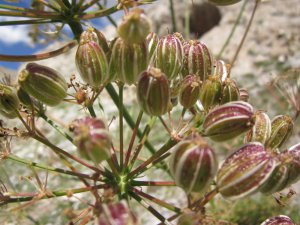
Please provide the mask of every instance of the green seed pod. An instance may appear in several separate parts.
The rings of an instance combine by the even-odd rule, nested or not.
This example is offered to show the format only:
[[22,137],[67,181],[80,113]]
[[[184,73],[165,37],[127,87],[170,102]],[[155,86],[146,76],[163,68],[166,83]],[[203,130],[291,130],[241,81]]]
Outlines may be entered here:
[[203,84],[200,93],[200,100],[202,105],[206,112],[207,111],[208,111],[215,106],[219,104],[222,94],[222,84],[219,78],[215,76],[210,76]]
[[229,78],[227,78],[224,83],[222,90],[222,93],[221,100],[220,104],[224,104],[233,101],[238,101],[240,99],[240,95],[239,90],[235,81]]
[[144,42],[147,35],[149,34],[150,30],[150,21],[144,13],[143,9],[138,8],[134,8],[133,10],[126,15],[124,17],[122,22],[119,26],[117,30],[119,36],[123,39],[126,44],[140,44]]
[[192,40],[192,41],[185,43],[183,47],[184,53],[184,62],[182,72],[183,76],[189,75],[190,74],[194,74],[198,76],[199,76],[200,80],[204,81],[212,74],[212,70],[213,58],[207,46],[203,43],[196,40]]
[[262,223],[260,224],[263,225],[296,225],[290,218],[284,215],[281,215],[277,216],[270,218],[266,220]]
[[240,97],[239,97],[241,101],[248,102],[249,98],[249,94],[247,90],[243,88],[241,88],[239,89]]
[[110,70],[110,76],[115,77],[119,80],[125,83],[130,85],[135,83],[138,79],[139,74],[147,68],[147,60],[148,62],[146,44],[138,44],[128,45],[120,38],[115,41],[112,50],[112,54],[109,66]]
[[293,121],[291,117],[287,115],[278,115],[280,116],[276,116],[272,121],[271,125],[272,129],[271,131],[271,135],[268,141],[267,146],[272,149],[280,148],[288,139],[292,133],[294,125]]
[[102,33],[96,29],[88,26],[87,31],[82,32],[81,36],[80,37],[80,41],[82,41],[84,43],[91,41],[98,43],[99,45],[106,54],[109,50],[108,42],[107,41],[103,33]]
[[187,193],[194,192],[203,193],[206,191],[215,175],[218,167],[216,157],[212,149],[204,141],[197,139],[183,141],[174,146],[172,156],[170,160],[170,170],[173,177],[177,186],[182,187]]
[[87,159],[92,161],[97,164],[109,158],[110,157],[111,139],[110,135],[103,121],[99,119],[90,118],[86,118],[77,120],[73,122],[71,126],[75,136],[74,141],[75,145],[76,145],[81,156]]
[[17,109],[18,111],[19,104],[19,100],[16,94],[12,88],[3,84],[0,83],[0,113],[4,116],[8,118],[14,118],[17,116],[16,111]]
[[157,46],[159,42],[159,38],[157,34],[153,32],[151,32],[151,34],[150,32],[146,38],[145,42],[147,47],[149,58],[150,60],[155,58],[155,54]]
[[183,63],[183,49],[180,39],[173,35],[168,35],[161,38],[158,44],[156,52],[156,59],[155,63],[156,67],[160,69],[163,73],[165,73],[169,80],[171,80],[175,78],[177,78],[181,71]]
[[97,88],[98,87],[106,82],[111,81],[114,77],[109,77],[108,64],[105,52],[98,43],[99,39],[93,29],[88,29],[87,31],[83,32],[80,38],[80,43],[77,50],[75,59],[77,68],[83,81],[84,81],[93,87]]
[[242,0],[208,0],[208,1],[220,6],[221,6],[231,5],[239,2]]
[[214,76],[218,76],[222,82],[225,82],[225,80],[230,77],[228,77],[230,73],[229,69],[229,65],[227,64],[222,60],[215,60],[214,64],[213,69],[212,75]]
[[140,78],[137,85],[137,93],[138,101],[140,106],[147,114],[155,116],[160,116],[166,113],[168,110],[170,102],[170,92],[169,83],[167,79],[166,75],[156,68],[150,68],[150,69],[141,73]]
[[223,141],[231,139],[238,136],[244,132],[252,128],[253,122],[253,107],[249,104],[242,101],[237,101],[235,102],[230,102],[216,108],[209,112],[209,113],[204,120],[203,127],[205,135],[209,136],[212,140],[217,141]]
[[262,144],[257,142],[252,142],[243,146],[236,151],[227,158],[217,173],[217,188],[221,194],[224,198],[233,200],[247,196],[256,192],[265,182],[270,176],[274,170],[276,165],[276,162],[268,152],[267,152]]
[[269,139],[271,134],[271,121],[266,113],[260,111],[256,113],[255,112],[254,120],[254,124],[252,128],[247,134],[245,138],[245,143],[250,142],[259,142],[265,145]]
[[197,76],[195,75],[187,75],[183,80],[181,84],[179,98],[180,103],[184,108],[188,109],[192,107],[197,101],[199,99],[201,87],[201,82]]
[[18,79],[19,84],[22,88],[25,91],[31,96],[43,103],[50,106],[54,106],[60,103],[67,95],[67,89],[68,87],[65,78],[55,70],[51,68],[34,63],[28,63],[25,68],[20,73]]
[[17,95],[21,103],[26,106],[31,106],[32,102],[32,98],[25,92],[21,86],[18,86],[17,89]]

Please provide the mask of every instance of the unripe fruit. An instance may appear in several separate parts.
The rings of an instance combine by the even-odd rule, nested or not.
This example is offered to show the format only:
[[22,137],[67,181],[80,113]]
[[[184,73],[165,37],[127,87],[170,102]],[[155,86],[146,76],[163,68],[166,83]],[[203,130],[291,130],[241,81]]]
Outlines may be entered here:
[[83,81],[84,81],[93,87],[97,88],[98,87],[106,82],[111,81],[114,77],[109,77],[108,64],[105,52],[99,44],[98,41],[98,37],[94,31],[90,29],[86,30],[88,31],[83,32],[80,39],[80,43],[77,50],[75,59],[77,68]]
[[225,82],[226,78],[227,79],[229,75],[229,65],[227,64],[222,60],[215,60],[214,64],[213,69],[212,75],[214,76],[218,76],[222,82]]
[[222,90],[222,93],[221,100],[220,104],[224,104],[233,101],[238,101],[240,98],[240,93],[236,83],[235,82],[235,81],[229,78],[227,78],[224,83]]
[[265,145],[269,139],[271,134],[271,121],[266,113],[260,111],[256,113],[255,112],[254,120],[254,124],[252,128],[247,134],[245,138],[245,142],[259,142]]
[[201,82],[197,76],[195,75],[187,75],[183,80],[181,84],[179,98],[180,103],[184,108],[188,109],[192,107],[197,101],[199,99],[201,87]]
[[250,104],[240,101],[230,102],[216,108],[209,112],[209,113],[204,120],[203,127],[205,135],[209,136],[212,140],[217,141],[224,141],[236,137],[244,132],[248,130],[252,127],[253,119],[253,108]]
[[226,159],[221,167],[217,173],[217,188],[223,197],[229,199],[233,200],[247,196],[259,190],[259,189],[270,176],[275,168],[276,162],[268,152],[267,152],[262,144],[257,142],[252,142],[245,145],[240,148]]
[[270,218],[266,220],[262,223],[260,224],[263,225],[296,225],[290,218],[284,215],[281,215],[277,216]]
[[14,118],[17,116],[16,111],[17,109],[18,111],[19,104],[19,100],[16,94],[12,88],[3,84],[0,84],[0,114],[8,118]]
[[139,74],[146,69],[148,60],[147,53],[147,49],[145,43],[139,44],[128,45],[119,37],[114,43],[112,49],[112,53],[109,65],[110,75],[111,77],[115,77],[122,82],[130,85],[135,83],[138,79]]
[[86,42],[92,41],[98,43],[99,45],[106,54],[109,50],[108,42],[107,41],[103,33],[102,33],[96,29],[88,26],[87,31],[82,32],[81,36],[80,37],[81,40],[79,41]]
[[110,157],[111,139],[109,132],[106,128],[105,124],[102,120],[93,118],[88,118],[76,120],[72,123],[71,127],[75,135],[74,142],[77,147],[79,152],[81,156],[87,159],[92,161],[97,164]]
[[174,151],[170,160],[170,170],[173,177],[177,186],[182,187],[187,193],[194,192],[203,193],[206,191],[215,175],[217,168],[217,162],[216,157],[212,149],[204,141],[197,139],[183,141],[174,146]]
[[18,79],[19,84],[28,94],[36,99],[41,102],[47,105],[52,106],[58,105],[67,95],[67,89],[68,87],[66,81],[62,75],[57,71],[51,68],[41,65],[34,63],[28,63],[24,69],[20,73]]
[[213,58],[207,46],[202,42],[196,40],[192,40],[192,41],[185,43],[183,47],[184,53],[184,65],[182,71],[183,76],[189,75],[190,74],[194,74],[198,76],[201,81],[205,81],[210,74],[211,76],[212,72]]
[[123,39],[125,43],[130,44],[139,44],[143,43],[147,35],[149,34],[150,30],[150,21],[144,13],[143,9],[137,8],[132,9],[127,15],[125,15],[122,22],[119,26],[117,30],[119,36]]
[[157,46],[159,42],[159,38],[157,34],[153,32],[151,32],[151,34],[150,32],[146,38],[145,42],[147,47],[148,53],[149,58],[150,60],[155,59],[155,55]]
[[209,2],[211,2],[217,5],[223,6],[230,5],[240,2],[242,0],[209,0]]
[[219,78],[215,76],[210,76],[203,84],[200,93],[200,100],[202,105],[206,112],[207,111],[208,111],[215,106],[219,104],[222,94],[222,84]]
[[272,121],[271,126],[271,135],[268,141],[267,146],[272,149],[280,148],[288,139],[290,136],[292,134],[294,125],[293,120],[290,116],[286,115],[278,115],[280,116],[276,116]]
[[168,35],[161,38],[158,44],[156,52],[156,59],[155,63],[156,67],[160,69],[163,73],[165,73],[167,77],[171,80],[179,76],[180,73],[182,68],[183,62],[183,47],[179,38],[173,35]]
[[148,114],[154,116],[160,116],[166,113],[168,109],[170,102],[170,92],[169,83],[166,75],[156,68],[150,68],[150,69],[141,73],[140,78],[137,85],[137,95],[139,104],[142,109]]

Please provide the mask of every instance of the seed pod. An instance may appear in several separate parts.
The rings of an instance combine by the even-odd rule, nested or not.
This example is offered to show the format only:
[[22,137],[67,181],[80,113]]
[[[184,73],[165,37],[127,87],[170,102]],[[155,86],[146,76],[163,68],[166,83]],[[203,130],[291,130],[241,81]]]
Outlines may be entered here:
[[263,225],[296,225],[290,218],[284,215],[281,215],[277,216],[270,218],[266,220],[262,223],[260,224]]
[[270,176],[275,168],[276,162],[268,152],[267,152],[262,144],[257,142],[252,142],[243,146],[236,151],[227,158],[217,173],[217,187],[222,196],[225,198],[233,200],[247,196],[259,190],[259,189]]
[[182,71],[183,76],[185,76],[190,74],[194,74],[198,76],[201,81],[205,81],[210,74],[211,76],[212,70],[213,58],[209,50],[205,44],[196,40],[192,40],[184,45],[183,47],[184,53],[184,65]]
[[147,50],[145,44],[138,44],[128,45],[119,37],[114,43],[112,50],[112,54],[111,59],[109,64],[110,72],[110,77],[115,77],[119,80],[125,83],[130,85],[135,83],[138,79],[139,74],[146,69],[147,65]]
[[150,30],[150,21],[147,17],[142,9],[138,8],[134,8],[133,10],[126,15],[124,17],[122,22],[119,26],[117,30],[119,36],[123,39],[126,44],[140,44],[144,42],[147,35],[149,34]]
[[254,124],[252,128],[247,134],[245,138],[245,143],[250,142],[259,142],[265,145],[270,137],[271,133],[271,121],[266,113],[260,111],[256,113],[254,117]]
[[81,156],[87,159],[92,161],[97,164],[110,157],[111,139],[110,135],[103,121],[99,119],[89,118],[87,118],[76,120],[73,122],[71,126],[75,136],[74,141],[75,145],[76,145]]
[[149,59],[155,58],[155,54],[157,46],[159,42],[159,38],[157,34],[153,32],[151,32],[151,34],[150,32],[146,38],[145,42],[147,47]]
[[181,42],[183,46],[186,42],[181,33],[177,32],[176,31],[173,35],[179,39]]
[[215,76],[210,76],[203,84],[200,93],[200,99],[201,103],[205,110],[206,111],[208,111],[215,106],[219,104],[221,98],[222,92],[222,84],[219,78]]
[[194,192],[203,193],[206,191],[215,175],[217,168],[217,162],[216,157],[213,151],[204,141],[198,139],[189,140],[183,141],[174,146],[174,151],[170,160],[170,170],[173,177],[177,186],[182,187],[187,193]]
[[19,104],[19,100],[13,89],[10,87],[0,83],[0,113],[4,116],[11,119],[17,117],[16,110],[18,110]]
[[32,102],[32,98],[25,92],[21,86],[18,86],[17,89],[17,95],[21,103],[26,106],[31,106]]
[[92,41],[98,43],[99,45],[106,54],[109,50],[109,47],[107,41],[103,33],[102,33],[96,29],[88,26],[87,31],[82,32],[81,36],[80,37],[81,40],[79,41],[86,42]]
[[223,6],[230,5],[240,2],[242,0],[208,0],[211,2],[217,5]]
[[204,133],[208,136],[215,141],[224,141],[236,137],[244,132],[248,131],[252,127],[253,119],[253,108],[250,104],[240,101],[233,102],[227,103],[214,109],[208,114],[204,120],[203,125]]
[[226,82],[224,81],[228,78],[229,74],[229,69],[228,71],[229,66],[222,60],[215,60],[214,63],[212,75],[214,76],[218,76],[222,82]]
[[229,78],[227,78],[224,83],[224,85],[222,89],[222,93],[221,100],[220,104],[224,104],[233,101],[238,101],[240,97],[240,95],[239,90],[235,81]]
[[140,78],[137,85],[137,93],[138,101],[140,106],[147,114],[155,116],[160,116],[166,113],[168,109],[170,102],[170,92],[169,83],[167,79],[166,75],[156,68],[150,68],[150,69],[141,73]]
[[156,67],[160,69],[163,73],[165,73],[169,80],[171,80],[177,77],[181,71],[183,63],[183,49],[180,39],[173,35],[168,35],[161,38],[158,44],[156,52],[156,59],[155,63]]
[[117,203],[111,204],[102,204],[102,210],[100,215],[98,219],[98,225],[138,225],[137,220],[130,210],[126,202],[122,201]]
[[26,68],[21,71],[18,78],[19,85],[31,96],[43,103],[50,106],[54,106],[60,103],[67,95],[67,89],[68,87],[66,81],[62,75],[54,69],[41,65],[34,63],[27,63]]
[[84,81],[93,87],[97,88],[98,87],[106,82],[113,80],[113,77],[109,77],[108,64],[105,52],[98,43],[98,37],[94,31],[89,28],[87,31],[83,32],[80,39],[80,43],[77,50],[75,59],[77,68],[83,81]]
[[272,127],[271,131],[271,135],[267,144],[268,147],[272,149],[280,148],[288,139],[292,133],[294,125],[293,121],[291,117],[287,115],[278,115],[280,116],[276,116],[272,121],[271,126]]
[[249,98],[249,94],[247,90],[243,88],[240,88],[239,90],[240,96],[240,100],[243,101],[248,102]]
[[201,86],[201,82],[196,75],[187,75],[183,80],[181,84],[180,91],[179,99],[180,103],[184,108],[188,109],[192,107],[197,101],[199,99]]

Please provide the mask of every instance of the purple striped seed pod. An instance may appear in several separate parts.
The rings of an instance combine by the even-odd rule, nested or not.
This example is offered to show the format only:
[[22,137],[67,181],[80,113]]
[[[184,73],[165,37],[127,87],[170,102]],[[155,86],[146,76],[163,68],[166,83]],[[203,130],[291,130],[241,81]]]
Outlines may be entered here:
[[144,43],[140,44],[136,44],[128,45],[119,37],[114,43],[112,47],[112,53],[109,65],[110,75],[111,77],[115,77],[119,80],[126,84],[131,85],[136,83],[138,79],[139,74],[147,68],[148,57],[146,45]]
[[270,218],[266,220],[262,223],[260,224],[263,225],[296,225],[290,218],[284,215],[281,215],[277,216]]
[[124,16],[123,20],[119,26],[117,30],[119,36],[123,39],[125,43],[129,45],[134,44],[140,44],[144,42],[146,37],[149,33],[151,28],[150,21],[142,9],[138,8],[133,8],[128,14]]
[[243,146],[236,151],[227,158],[217,173],[217,179],[216,181],[218,190],[224,198],[233,200],[247,196],[254,193],[259,190],[259,189],[270,176],[275,168],[276,162],[271,155],[267,152],[262,144],[257,142],[252,142]]
[[34,63],[28,63],[24,69],[20,73],[18,79],[18,83],[26,93],[43,103],[50,106],[55,106],[59,104],[67,95],[67,91],[68,87],[65,78],[57,71],[51,68],[41,65]]
[[212,75],[214,76],[218,76],[222,82],[226,82],[225,81],[229,76],[230,72],[229,74],[229,65],[227,64],[222,60],[215,60],[214,63]]
[[194,74],[198,76],[202,82],[206,80],[208,76],[212,74],[212,70],[213,58],[207,46],[202,42],[195,40],[193,40],[189,42],[184,44],[183,48],[184,52],[184,62],[182,72],[183,76],[189,75],[190,74]]
[[217,5],[222,6],[231,5],[239,2],[242,0],[209,0],[209,2],[211,2]]
[[276,116],[272,121],[271,126],[271,134],[267,144],[268,147],[272,149],[280,148],[288,139],[290,136],[292,134],[294,125],[293,120],[290,116],[286,115],[278,115],[280,116]]
[[181,142],[174,146],[172,156],[170,160],[170,170],[173,177],[177,186],[181,187],[188,193],[194,192],[203,193],[206,191],[215,175],[218,166],[217,163],[216,157],[213,151],[204,141],[197,139],[187,140]]
[[222,84],[220,79],[216,76],[209,76],[209,77],[203,84],[200,93],[200,98],[199,98],[203,107],[205,110],[207,112],[214,107],[219,104],[221,99],[222,93]]
[[246,102],[248,102],[249,98],[249,93],[246,89],[242,88],[239,89],[240,96],[240,100]]
[[151,60],[151,59],[156,57],[155,55],[157,46],[159,42],[159,38],[157,34],[155,32],[151,32],[151,34],[150,32],[146,38],[145,42],[147,47],[149,59]]
[[193,75],[188,75],[183,79],[181,83],[179,97],[179,101],[182,106],[187,109],[191,108],[197,101],[199,99],[201,87],[201,82],[198,77],[199,76]]
[[20,102],[16,94],[12,88],[6,85],[0,83],[0,114],[10,119],[17,117],[16,109],[17,110],[18,110]]
[[160,116],[166,113],[168,110],[170,102],[170,89],[168,80],[165,74],[158,69],[153,67],[141,73],[140,78],[137,85],[137,96],[140,107],[148,114],[154,116]]
[[205,119],[204,118],[203,127],[205,135],[209,136],[212,140],[217,141],[223,141],[231,139],[245,132],[251,128],[253,124],[253,107],[249,104],[245,102],[241,101],[234,102],[230,102],[218,107],[209,112]]
[[113,204],[102,204],[102,210],[100,215],[98,219],[98,225],[137,225],[138,223],[136,217],[133,215],[125,201],[123,201]]
[[163,73],[165,73],[169,80],[171,80],[177,78],[181,72],[183,64],[183,47],[179,38],[173,35],[168,35],[161,38],[158,44],[156,52],[156,58],[155,63],[156,67],[160,69]]
[[83,81],[96,88],[105,83],[112,80],[109,76],[108,69],[108,63],[107,58],[105,52],[99,44],[98,42],[98,38],[96,34],[92,29],[88,29],[87,31],[83,32],[80,38],[80,43],[77,49],[75,61],[76,61],[76,66]]
[[269,139],[271,134],[271,121],[269,117],[266,113],[259,111],[254,115],[254,124],[251,130],[246,134],[245,139],[245,143],[250,142],[259,142],[265,145]]
[[230,78],[227,78],[223,84],[221,99],[220,104],[223,104],[234,101],[238,101],[240,99],[240,95],[239,88],[237,86],[236,82]]
[[77,147],[79,152],[81,156],[87,159],[92,161],[97,164],[109,158],[110,156],[111,141],[111,137],[103,121],[99,119],[91,118],[87,117],[87,118],[75,120],[72,124],[71,127],[74,133],[75,139],[74,137],[74,142]]
[[80,41],[84,42],[82,43],[90,41],[97,42],[99,45],[103,50],[106,54],[109,50],[109,48],[107,40],[104,35],[104,34],[99,31],[96,29],[92,27],[88,27],[87,30],[87,31],[82,32],[81,36],[80,37]]

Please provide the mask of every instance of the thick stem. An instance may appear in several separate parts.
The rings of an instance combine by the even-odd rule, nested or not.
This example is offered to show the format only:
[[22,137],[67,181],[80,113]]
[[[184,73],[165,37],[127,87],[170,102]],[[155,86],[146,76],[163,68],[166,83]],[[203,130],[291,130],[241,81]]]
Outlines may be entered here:
[[93,105],[89,105],[87,108],[90,114],[93,118],[96,118],[97,117],[95,111],[93,107]]
[[169,0],[170,8],[172,23],[172,28],[173,32],[176,32],[177,30],[176,19],[174,5],[173,0]]
[[123,170],[124,160],[124,140],[123,119],[123,96],[124,84],[122,83],[123,84],[119,84],[119,118],[119,131],[120,151],[120,167],[121,171]]

